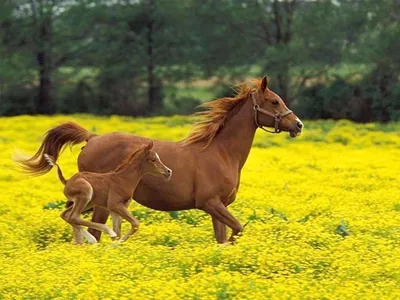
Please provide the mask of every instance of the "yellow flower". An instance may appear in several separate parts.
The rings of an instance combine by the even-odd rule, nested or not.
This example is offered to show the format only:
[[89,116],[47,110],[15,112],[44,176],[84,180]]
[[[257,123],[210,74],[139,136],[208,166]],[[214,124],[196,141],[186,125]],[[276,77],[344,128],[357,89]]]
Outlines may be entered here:
[[[346,121],[336,122],[307,122],[305,134],[293,141],[283,134],[274,136],[257,131],[252,151],[242,173],[240,189],[236,200],[229,208],[242,224],[248,222],[243,235],[235,245],[221,246],[215,243],[210,218],[201,211],[192,210],[172,214],[155,211],[133,203],[130,208],[140,218],[141,228],[126,244],[117,245],[104,236],[100,244],[78,246],[71,243],[71,229],[59,216],[63,200],[62,187],[53,171],[40,178],[29,178],[15,171],[10,157],[15,147],[29,153],[36,151],[43,133],[53,126],[67,120],[72,120],[99,134],[118,130],[154,138],[180,140],[190,129],[189,118],[180,116],[139,119],[114,116],[107,118],[84,115],[69,116],[43,117],[24,116],[0,119],[0,283],[0,299],[127,299],[136,298],[147,299],[395,299],[400,297],[400,249],[400,210],[398,168],[400,164],[400,124],[392,124],[380,132],[383,125],[376,124],[358,125]],[[77,172],[76,161],[81,145],[62,153],[60,163],[67,178]]]

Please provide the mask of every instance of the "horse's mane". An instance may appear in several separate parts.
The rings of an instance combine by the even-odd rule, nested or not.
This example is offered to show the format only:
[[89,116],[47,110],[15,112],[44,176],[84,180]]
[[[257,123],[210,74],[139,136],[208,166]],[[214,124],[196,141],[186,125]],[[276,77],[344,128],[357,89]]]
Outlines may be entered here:
[[244,99],[248,97],[250,93],[254,91],[256,87],[260,86],[262,80],[256,79],[251,81],[248,83],[243,83],[238,85],[234,90],[237,94],[233,97],[224,97],[213,101],[207,102],[199,106],[206,109],[193,115],[202,117],[198,122],[195,123],[192,131],[182,142],[184,146],[200,142],[205,143],[204,148],[208,147],[213,139],[225,125],[228,120],[238,112],[245,103]]
[[111,172],[115,173],[118,172],[125,168],[129,163],[133,161],[135,156],[137,156],[142,149],[143,152],[143,148],[139,148],[141,149],[137,149],[129,154],[128,156],[124,158],[122,162]]

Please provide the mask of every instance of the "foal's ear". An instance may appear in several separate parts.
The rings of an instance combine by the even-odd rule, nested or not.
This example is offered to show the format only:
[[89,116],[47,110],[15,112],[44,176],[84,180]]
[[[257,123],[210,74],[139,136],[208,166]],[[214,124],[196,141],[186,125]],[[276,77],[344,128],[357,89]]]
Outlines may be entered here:
[[153,145],[153,141],[151,139],[149,143],[144,149],[146,151],[148,151],[152,149]]
[[260,89],[263,94],[268,87],[268,81],[267,76],[264,76],[261,81],[260,88]]

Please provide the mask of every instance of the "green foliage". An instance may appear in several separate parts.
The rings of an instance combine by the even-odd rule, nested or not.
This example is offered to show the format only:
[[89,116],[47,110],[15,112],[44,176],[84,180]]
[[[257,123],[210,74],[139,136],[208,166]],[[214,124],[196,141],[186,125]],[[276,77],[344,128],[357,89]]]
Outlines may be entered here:
[[278,217],[279,218],[285,221],[289,221],[288,220],[287,216],[283,213],[274,209],[275,208],[271,208],[270,211],[271,214]]
[[47,210],[60,209],[64,209],[66,204],[66,201],[64,200],[59,200],[55,202],[50,202],[47,204],[43,206],[43,209]]
[[343,237],[345,237],[349,235],[350,234],[349,232],[347,223],[343,220],[342,220],[340,224],[340,225],[337,226],[335,230],[335,233],[341,235]]
[[332,1],[253,0],[249,1],[213,0],[208,1],[150,0],[131,1],[81,0],[74,1],[22,0],[18,1],[1,1],[0,9],[0,115],[64,113],[86,112],[103,115],[118,114],[122,115],[189,114],[202,102],[233,94],[228,85],[253,77],[269,75],[270,86],[303,118],[346,118],[360,122],[400,120],[400,55],[400,27],[396,13],[399,4],[394,0]]

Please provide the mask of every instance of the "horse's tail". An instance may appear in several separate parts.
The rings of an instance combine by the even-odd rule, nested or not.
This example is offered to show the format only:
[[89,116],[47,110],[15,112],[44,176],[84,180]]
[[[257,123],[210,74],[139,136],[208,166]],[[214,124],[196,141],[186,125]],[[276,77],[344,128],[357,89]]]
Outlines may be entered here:
[[46,133],[43,141],[37,152],[30,158],[25,159],[23,158],[15,160],[20,164],[23,171],[29,174],[37,176],[42,175],[50,171],[52,167],[46,160],[44,156],[45,153],[51,156],[56,162],[62,149],[67,145],[71,146],[82,142],[87,141],[95,135],[73,122],[67,122],[51,129]]
[[54,158],[46,153],[44,153],[43,156],[45,160],[51,167],[55,166],[57,169],[58,176],[60,181],[65,185],[66,184],[66,180],[62,173],[61,168],[59,166],[56,162]]

